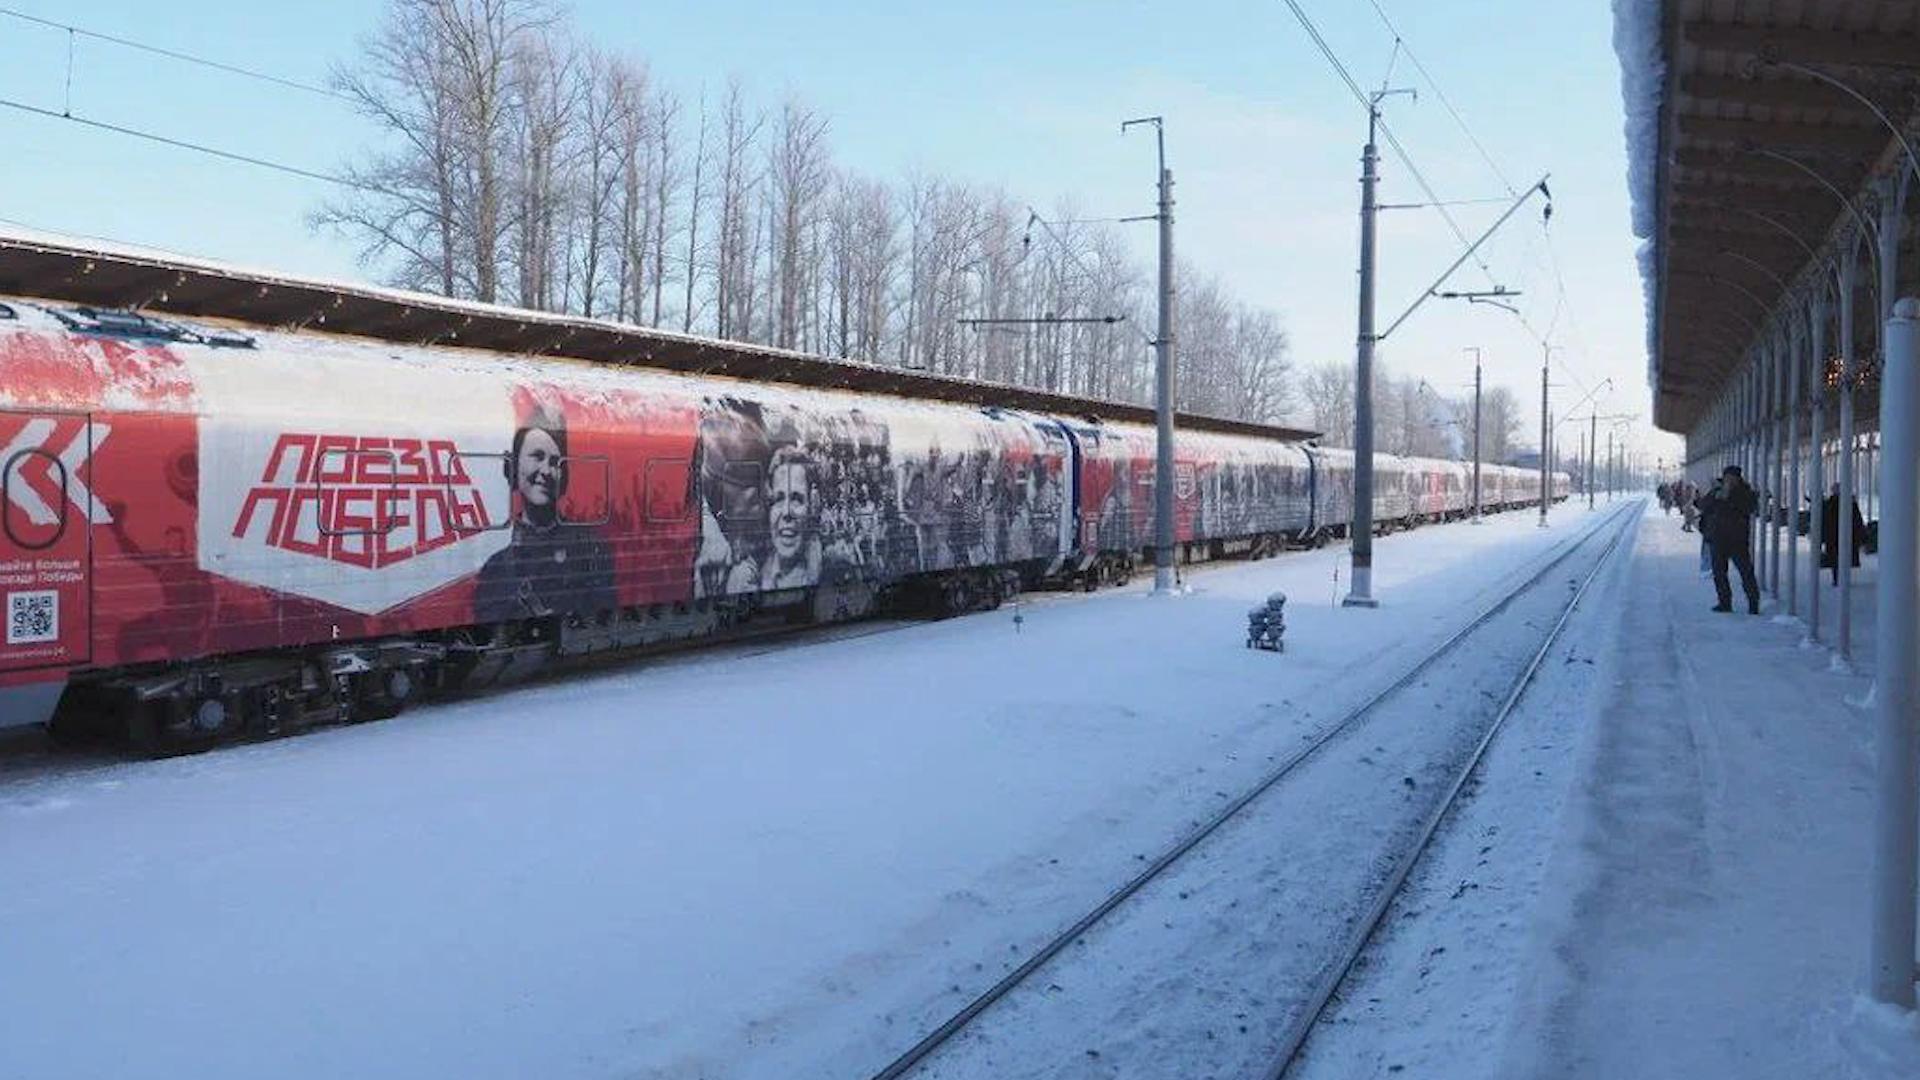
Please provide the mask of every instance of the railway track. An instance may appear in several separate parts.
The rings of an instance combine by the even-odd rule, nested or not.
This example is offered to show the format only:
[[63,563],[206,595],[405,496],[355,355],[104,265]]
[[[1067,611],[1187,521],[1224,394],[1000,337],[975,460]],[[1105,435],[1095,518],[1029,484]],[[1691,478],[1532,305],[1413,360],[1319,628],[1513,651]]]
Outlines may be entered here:
[[1183,866],[1261,803],[1310,771],[1304,767],[1371,720],[1398,704],[1438,666],[1463,653],[1465,646],[1582,552],[1600,548],[1590,567],[1551,608],[1547,628],[1526,652],[1516,675],[1506,681],[1492,714],[1452,729],[1466,735],[1455,739],[1446,783],[1434,785],[1439,797],[1423,806],[1414,823],[1391,830],[1397,841],[1385,859],[1372,860],[1384,872],[1368,873],[1365,894],[1344,916],[1346,932],[1315,968],[1306,990],[1278,1023],[1282,1036],[1257,1075],[1277,1080],[1292,1068],[1327,1005],[1346,978],[1510,714],[1534,680],[1578,604],[1638,517],[1638,502],[1631,502],[1556,549],[1537,567],[1398,676],[1343,715],[1318,730],[1212,816],[1186,833],[1100,902],[873,1075],[873,1080],[897,1080],[930,1065],[990,1011],[1061,958],[1064,950],[1123,917],[1136,895],[1177,875]]

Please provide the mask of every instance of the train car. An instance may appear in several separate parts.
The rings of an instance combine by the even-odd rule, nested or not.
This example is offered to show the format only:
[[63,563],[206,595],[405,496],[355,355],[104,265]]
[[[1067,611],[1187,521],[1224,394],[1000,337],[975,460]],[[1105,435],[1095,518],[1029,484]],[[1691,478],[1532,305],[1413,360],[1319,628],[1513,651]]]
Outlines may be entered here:
[[[172,319],[43,299],[0,300],[0,583],[7,623],[0,659],[0,727],[59,715],[101,720],[142,748],[170,753],[232,734],[393,715],[425,691],[507,682],[565,658],[699,636],[753,619],[831,620],[856,617],[903,594],[949,612],[992,607],[1012,591],[1047,582],[1121,580],[1152,553],[1155,433],[1150,426],[1061,415],[1059,396],[937,387],[930,398],[892,392],[895,377],[866,368],[865,390],[832,389],[860,365],[829,365],[817,388],[626,365],[601,344],[580,359],[542,357],[577,332],[683,351],[702,372],[723,343],[610,333],[607,325],[446,301],[426,333],[394,334],[426,298],[368,293],[353,299],[374,338]],[[1176,440],[1174,529],[1182,561],[1253,555],[1345,534],[1352,516],[1353,456],[1205,421]],[[1374,518],[1381,530],[1460,512],[1464,465],[1377,455]],[[181,265],[167,279],[207,274],[201,310],[225,310],[214,297],[314,288]],[[433,344],[459,333],[464,321],[493,320],[489,348]],[[1041,403],[1027,410],[980,403],[1012,396]],[[323,321],[325,306],[291,322]]]
[[[1240,555],[1259,557],[1277,552],[1283,545],[1308,543],[1313,533],[1313,467],[1304,448],[1297,444],[1215,432],[1189,432],[1176,439],[1176,466],[1191,463],[1198,502],[1188,537],[1197,549],[1193,554],[1207,558]],[[1179,496],[1186,485],[1184,477],[1177,472]]]
[[569,361],[271,331],[227,331],[115,312],[11,300],[0,303],[0,535],[8,620],[0,662],[0,717],[14,723],[42,720],[66,684],[87,713],[111,715],[141,746],[164,749],[234,732],[393,714],[425,687],[484,684],[525,674],[553,659],[704,634],[766,608],[794,608],[814,618],[856,617],[887,588],[924,585],[951,606],[992,606],[1007,590],[1055,571],[1074,554],[1072,442],[1058,422],[1009,411],[864,394],[768,386]]
[[[1422,507],[1430,481],[1427,472],[1413,460],[1377,451],[1374,455],[1373,523],[1376,534],[1414,526],[1423,516]],[[1348,449],[1315,447],[1307,449],[1314,460],[1314,503],[1315,535],[1336,538],[1348,535],[1353,512],[1354,452]]]
[[1405,458],[1405,472],[1410,502],[1409,517],[1412,521],[1439,522],[1453,519],[1470,508],[1471,465],[1451,460],[1423,458]]
[[[1233,555],[1264,555],[1312,536],[1314,468],[1305,451],[1293,443],[1216,432],[1182,431],[1175,440],[1175,534],[1178,562],[1193,562]],[[1144,425],[1059,421],[1075,449],[1078,539],[1072,544],[1084,582],[1126,581],[1136,567],[1150,561],[1154,538],[1155,430]]]
[[1349,532],[1354,510],[1354,454],[1347,449],[1311,446],[1306,449],[1313,466],[1312,514],[1313,518],[1312,542],[1317,545],[1330,539],[1345,538]]

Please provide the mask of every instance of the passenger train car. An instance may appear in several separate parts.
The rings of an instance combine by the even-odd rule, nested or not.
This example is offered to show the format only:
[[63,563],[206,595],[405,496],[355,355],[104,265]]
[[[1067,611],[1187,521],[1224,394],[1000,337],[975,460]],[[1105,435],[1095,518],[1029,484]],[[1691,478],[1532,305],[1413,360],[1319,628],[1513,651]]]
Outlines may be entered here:
[[[0,726],[47,720],[106,724],[144,749],[169,753],[231,734],[392,715],[424,692],[512,680],[562,658],[704,635],[752,618],[849,619],[913,594],[948,612],[995,605],[1013,591],[1046,583],[1125,580],[1153,545],[1154,432],[1150,427],[998,408],[300,331],[180,322],[124,311],[20,299],[0,301],[0,582],[8,620],[0,655]],[[1248,435],[1184,430],[1177,440],[1175,510],[1184,560],[1269,553],[1344,535],[1352,515],[1352,454]],[[1459,463],[1378,456],[1375,518],[1382,530],[1469,513],[1471,471]],[[1532,474],[1488,465],[1482,475],[1487,509],[1535,502]]]

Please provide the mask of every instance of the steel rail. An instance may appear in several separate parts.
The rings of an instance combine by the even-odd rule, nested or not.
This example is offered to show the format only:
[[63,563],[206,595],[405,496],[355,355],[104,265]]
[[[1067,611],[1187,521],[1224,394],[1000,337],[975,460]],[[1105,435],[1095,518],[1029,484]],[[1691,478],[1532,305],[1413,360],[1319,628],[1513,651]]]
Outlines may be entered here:
[[[873,1075],[871,1080],[898,1080],[924,1061],[979,1016],[1244,809],[1397,692],[1405,688],[1582,547],[1612,521],[1627,514],[1623,509],[1608,512],[1597,525],[1566,542],[1561,550],[1527,578],[1438,645],[1398,677],[1319,732],[1212,817],[1182,838],[1082,917],[1055,936],[1023,962]],[[1623,504],[1630,509],[1638,506],[1638,500]]]
[[1415,841],[1404,850],[1384,886],[1376,894],[1365,918],[1354,926],[1338,962],[1316,986],[1308,1008],[1295,1015],[1269,1070],[1262,1075],[1268,1080],[1281,1080],[1297,1061],[1331,999],[1345,981],[1423,855],[1511,713],[1533,681],[1544,659],[1555,645],[1580,602],[1625,537],[1634,531],[1632,520],[1615,532],[1593,567],[1569,599],[1560,614],[1519,676],[1450,787],[1424,822]]

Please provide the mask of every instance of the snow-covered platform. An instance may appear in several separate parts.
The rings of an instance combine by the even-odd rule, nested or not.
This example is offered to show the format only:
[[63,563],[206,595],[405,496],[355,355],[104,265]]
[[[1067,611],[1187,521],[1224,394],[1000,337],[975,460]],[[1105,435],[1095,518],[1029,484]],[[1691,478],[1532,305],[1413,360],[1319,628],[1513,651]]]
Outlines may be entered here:
[[[1871,556],[1855,578],[1854,667],[1837,664],[1828,648],[1807,642],[1806,623],[1780,618],[1770,597],[1760,617],[1712,612],[1713,585],[1699,574],[1698,537],[1653,509],[1642,523],[1631,565],[1618,589],[1612,647],[1586,721],[1586,745],[1577,761],[1534,926],[1537,950],[1522,983],[1502,1073],[1515,1076],[1776,1077],[1920,1075],[1920,1041],[1912,1028],[1855,1003],[1866,967],[1873,773],[1870,714],[1874,566]],[[1823,633],[1832,642],[1838,594],[1822,579]],[[1808,593],[1803,575],[1798,598],[1804,614]]]

